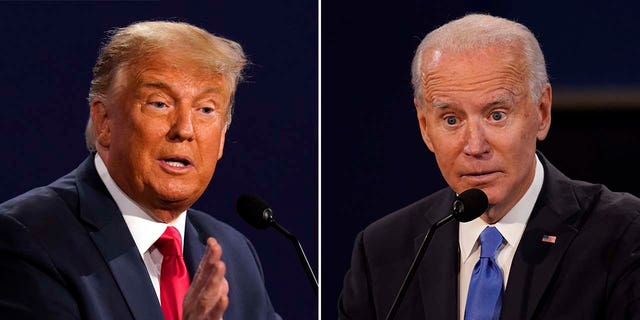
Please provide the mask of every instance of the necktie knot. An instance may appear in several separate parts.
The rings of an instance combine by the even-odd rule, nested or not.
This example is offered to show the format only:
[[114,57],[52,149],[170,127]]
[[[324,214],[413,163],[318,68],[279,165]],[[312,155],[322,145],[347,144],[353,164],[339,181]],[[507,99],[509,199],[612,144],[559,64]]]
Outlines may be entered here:
[[481,251],[480,258],[494,258],[497,250],[503,242],[503,238],[501,234],[496,227],[486,227],[480,235],[480,241]]
[[168,226],[164,233],[160,237],[155,244],[158,249],[163,256],[182,256],[182,243],[181,236],[179,232],[176,228],[172,226]]

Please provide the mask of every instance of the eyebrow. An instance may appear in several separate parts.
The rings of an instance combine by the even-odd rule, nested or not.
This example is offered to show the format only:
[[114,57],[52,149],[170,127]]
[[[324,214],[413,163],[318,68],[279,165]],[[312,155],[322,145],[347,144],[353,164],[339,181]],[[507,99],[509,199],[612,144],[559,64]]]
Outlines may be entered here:
[[449,103],[435,100],[433,101],[432,102],[432,107],[435,108],[445,108],[449,107]]
[[163,82],[142,82],[138,84],[140,88],[145,88],[149,87],[150,88],[154,88],[168,91],[172,91],[171,87],[167,84]]
[[485,105],[484,108],[489,108],[507,103],[512,103],[514,99],[513,100],[513,95],[509,94],[503,94],[496,97],[490,102]]
[[[504,104],[505,103],[509,103],[513,101],[513,96],[509,94],[504,94],[498,96],[484,106],[483,108],[488,108]],[[434,100],[431,102],[433,108],[438,109],[442,109],[447,108],[451,105],[447,102],[435,100]]]
[[[139,84],[139,88],[152,88],[159,89],[164,91],[168,91],[172,93],[174,93],[174,91],[169,84],[165,83],[161,81],[154,81],[150,82],[142,82]],[[218,93],[222,92],[222,89],[218,87],[208,87],[203,91],[197,94],[200,96],[203,95],[210,93]]]

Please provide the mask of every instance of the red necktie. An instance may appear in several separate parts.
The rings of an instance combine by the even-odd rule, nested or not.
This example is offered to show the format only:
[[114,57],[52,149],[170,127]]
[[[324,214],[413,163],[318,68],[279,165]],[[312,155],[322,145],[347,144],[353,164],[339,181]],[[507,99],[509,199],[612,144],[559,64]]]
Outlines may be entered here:
[[160,278],[160,293],[162,310],[166,320],[181,320],[182,316],[183,302],[184,296],[189,286],[189,276],[182,255],[182,246],[181,235],[175,227],[169,226],[155,243],[156,246],[163,256]]

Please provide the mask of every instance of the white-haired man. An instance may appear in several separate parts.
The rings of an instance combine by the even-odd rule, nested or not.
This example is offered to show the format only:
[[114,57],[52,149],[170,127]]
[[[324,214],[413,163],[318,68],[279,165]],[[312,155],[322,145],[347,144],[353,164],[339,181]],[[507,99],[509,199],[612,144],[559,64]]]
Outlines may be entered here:
[[229,319],[277,319],[265,288],[261,269],[255,251],[247,239],[228,225],[190,207],[204,192],[222,155],[226,131],[231,120],[233,95],[246,62],[245,55],[238,44],[186,23],[155,21],[137,23],[115,31],[102,49],[95,65],[89,95],[90,117],[86,132],[86,141],[91,154],[76,170],[47,186],[33,190],[0,205],[0,305],[0,318],[7,319]]
[[541,49],[533,34],[523,25],[498,17],[474,14],[448,23],[428,34],[417,48],[412,67],[415,106],[423,141],[434,154],[440,170],[449,187],[433,194],[372,224],[359,234],[356,240],[350,269],[346,275],[339,305],[340,319],[385,319],[403,279],[427,229],[447,214],[455,195],[472,188],[479,188],[487,194],[490,207],[478,218],[466,223],[451,223],[438,230],[426,252],[416,276],[399,307],[396,319],[628,319],[640,317],[639,285],[640,275],[640,200],[628,194],[614,193],[603,186],[571,180],[554,168],[536,149],[536,142],[545,138],[550,127],[552,94]]

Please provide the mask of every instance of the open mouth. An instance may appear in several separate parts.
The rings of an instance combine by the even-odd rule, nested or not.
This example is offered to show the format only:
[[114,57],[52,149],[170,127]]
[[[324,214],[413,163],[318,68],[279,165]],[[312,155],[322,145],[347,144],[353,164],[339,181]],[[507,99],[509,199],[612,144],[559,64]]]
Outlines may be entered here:
[[163,162],[169,166],[175,168],[182,168],[187,167],[191,165],[191,163],[188,159],[184,158],[176,157],[172,157],[170,158],[162,159]]

